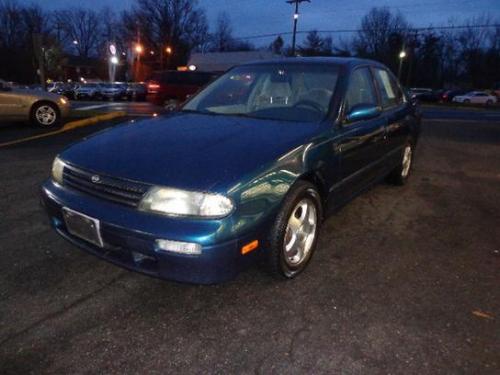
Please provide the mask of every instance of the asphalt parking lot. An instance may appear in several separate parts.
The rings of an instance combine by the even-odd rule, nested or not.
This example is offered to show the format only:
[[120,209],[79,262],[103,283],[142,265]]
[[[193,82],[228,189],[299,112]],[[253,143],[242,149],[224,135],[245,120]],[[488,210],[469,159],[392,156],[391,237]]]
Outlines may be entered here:
[[255,266],[232,282],[214,286],[181,285],[132,273],[99,260],[66,243],[51,230],[38,203],[38,186],[48,175],[53,157],[65,146],[111,124],[103,124],[0,149],[0,174],[2,196],[0,207],[0,374],[40,373],[343,373],[348,374],[385,373],[445,373],[498,374],[500,370],[500,118],[427,114],[413,174],[408,185],[400,188],[381,183],[326,220],[317,252],[307,271],[294,281],[277,281]]

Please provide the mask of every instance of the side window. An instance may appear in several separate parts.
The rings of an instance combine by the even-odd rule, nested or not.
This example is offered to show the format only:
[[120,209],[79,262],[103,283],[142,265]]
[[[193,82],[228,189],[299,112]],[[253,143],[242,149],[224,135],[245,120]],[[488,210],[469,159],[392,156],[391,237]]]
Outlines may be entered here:
[[377,98],[371,75],[369,68],[358,68],[351,75],[348,89],[346,95],[345,113],[350,113],[353,108],[361,104],[370,105],[378,105]]
[[397,83],[389,74],[386,70],[380,69],[375,69],[375,78],[377,82],[378,88],[380,94],[382,105],[385,108],[395,106],[400,104],[403,102],[404,98],[403,94]]

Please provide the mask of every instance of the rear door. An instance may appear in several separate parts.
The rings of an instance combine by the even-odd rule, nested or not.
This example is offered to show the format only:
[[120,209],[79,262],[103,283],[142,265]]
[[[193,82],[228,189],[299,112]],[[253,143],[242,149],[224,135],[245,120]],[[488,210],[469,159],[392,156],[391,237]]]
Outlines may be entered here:
[[[387,140],[384,145],[384,155],[394,162],[400,161],[398,151],[403,147],[408,138],[410,131],[410,126],[409,122],[412,121],[411,113],[411,109],[404,95],[402,90],[395,77],[388,70],[378,67],[373,69],[376,85],[384,115],[387,119]],[[388,168],[392,167],[394,163],[386,164]]]
[[[379,163],[384,154],[384,148],[386,120],[384,116],[379,116],[374,118],[350,123],[344,122],[339,131],[340,137],[336,145],[336,150],[340,156],[341,181],[339,188],[349,195],[354,194],[360,190],[371,180],[377,176],[379,168]],[[379,103],[372,74],[369,67],[361,67],[355,69],[351,74],[346,92],[343,111],[346,116],[357,105],[369,105],[378,106]]]

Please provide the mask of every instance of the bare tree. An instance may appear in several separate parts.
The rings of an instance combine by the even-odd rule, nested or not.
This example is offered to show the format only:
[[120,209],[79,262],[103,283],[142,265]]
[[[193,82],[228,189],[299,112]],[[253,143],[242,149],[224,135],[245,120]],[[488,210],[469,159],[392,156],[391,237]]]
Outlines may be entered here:
[[359,55],[378,59],[387,63],[391,60],[392,56],[391,50],[395,48],[395,44],[400,44],[405,38],[409,28],[407,21],[400,13],[392,14],[388,7],[374,7],[363,18],[361,22],[361,29],[355,39],[354,44],[355,49]]
[[58,31],[60,41],[66,45],[73,45],[77,53],[81,57],[89,57],[97,54],[100,38],[102,34],[101,28],[103,24],[98,12],[91,9],[77,8],[72,9],[62,10],[54,12],[56,28]]
[[273,41],[269,47],[270,50],[276,54],[283,55],[284,41],[280,34],[274,41]]
[[498,42],[495,38],[497,32],[496,27],[475,27],[475,25],[480,25],[487,26],[493,24],[491,16],[484,15],[479,17],[475,17],[466,21],[466,27],[458,32],[456,39],[459,52],[459,58],[461,62],[459,66],[463,76],[467,77],[475,87],[486,87],[491,84],[490,79],[497,79],[500,77],[498,71],[498,65],[494,66],[499,62],[499,51],[495,49]]
[[233,31],[230,18],[226,12],[221,12],[218,16],[214,33],[211,36],[212,51],[225,52],[233,50],[235,42],[233,36]]
[[0,0],[0,46],[4,48],[15,48],[22,45],[23,37],[23,26],[22,9],[18,4],[18,3],[12,0]]
[[122,19],[122,28],[124,40],[135,41],[140,37],[143,44],[152,49],[162,53],[168,45],[173,48],[172,63],[185,63],[190,52],[204,43],[208,37],[208,29],[206,17],[203,9],[199,8],[197,0],[137,0],[131,11],[124,12]]
[[299,51],[302,56],[331,56],[333,52],[333,42],[331,37],[327,37],[323,38],[317,31],[311,31],[307,36],[305,42],[299,47]]

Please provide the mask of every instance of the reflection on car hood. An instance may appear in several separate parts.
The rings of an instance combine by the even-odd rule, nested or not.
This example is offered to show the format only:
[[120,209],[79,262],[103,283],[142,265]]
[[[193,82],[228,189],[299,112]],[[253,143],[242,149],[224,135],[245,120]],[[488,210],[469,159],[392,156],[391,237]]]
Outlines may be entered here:
[[307,142],[319,130],[319,125],[310,123],[296,123],[233,117],[192,114],[179,114],[169,117],[159,118],[134,124],[123,125],[97,135],[75,145],[65,151],[61,156],[66,161],[82,168],[109,175],[154,184],[201,191],[224,191],[229,188],[242,177],[275,160],[292,149]]

